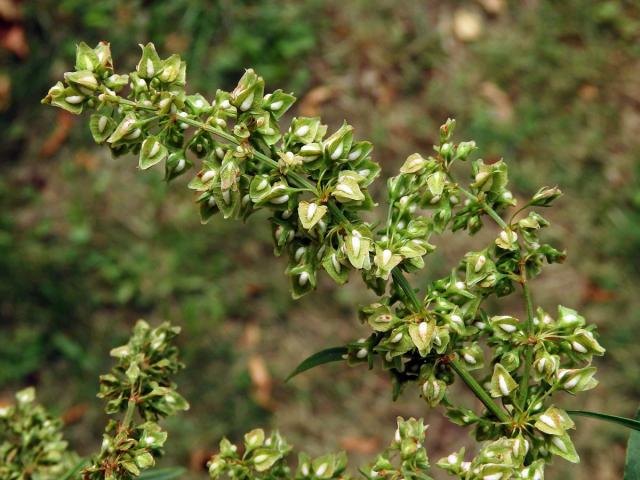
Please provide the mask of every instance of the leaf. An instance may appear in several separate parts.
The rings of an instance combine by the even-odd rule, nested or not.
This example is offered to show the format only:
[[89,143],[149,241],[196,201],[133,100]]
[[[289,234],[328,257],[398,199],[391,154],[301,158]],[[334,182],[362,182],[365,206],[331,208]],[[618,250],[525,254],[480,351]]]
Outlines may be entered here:
[[173,480],[179,478],[186,473],[185,469],[181,467],[173,467],[171,468],[167,468],[150,470],[143,473],[137,478],[140,480]]
[[82,459],[66,472],[60,479],[61,480],[70,480],[78,477],[75,475],[86,465],[87,461],[86,459]]
[[582,416],[589,417],[621,425],[622,426],[636,431],[640,431],[640,419],[635,420],[629,418],[611,415],[597,412],[577,410],[570,410],[566,412],[573,416]]
[[343,356],[348,353],[348,348],[344,345],[339,347],[332,347],[315,353],[299,364],[288,376],[285,380],[286,383],[292,378],[303,372],[324,364],[344,360]]
[[[635,432],[631,432],[627,447],[627,453],[624,472],[624,480],[640,480],[640,433]],[[640,409],[635,418],[640,421]]]

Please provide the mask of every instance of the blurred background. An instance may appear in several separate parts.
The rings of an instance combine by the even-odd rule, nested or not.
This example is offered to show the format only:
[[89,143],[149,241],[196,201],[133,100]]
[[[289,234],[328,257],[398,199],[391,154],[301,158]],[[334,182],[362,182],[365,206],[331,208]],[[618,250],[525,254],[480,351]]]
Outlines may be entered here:
[[[73,66],[75,43],[110,40],[117,69],[128,72],[139,58],[138,42],[155,41],[161,56],[180,52],[188,62],[188,90],[211,96],[217,88],[232,89],[244,68],[253,67],[265,78],[268,88],[294,91],[300,99],[292,114],[319,115],[332,127],[348,118],[359,138],[372,140],[386,178],[415,150],[429,154],[439,125],[449,116],[458,118],[457,140],[475,139],[484,159],[506,158],[516,194],[529,195],[542,185],[558,184],[567,194],[548,215],[553,222],[549,237],[569,250],[567,263],[552,267],[533,285],[536,303],[552,311],[558,303],[577,308],[598,326],[608,356],[599,362],[601,387],[579,399],[565,398],[563,404],[631,416],[640,402],[640,351],[638,347],[640,255],[640,4],[632,0],[462,0],[445,2],[434,0],[271,0],[104,0],[0,0],[0,402],[21,386],[37,385],[40,400],[64,417],[71,444],[83,454],[97,449],[104,422],[101,403],[96,399],[97,375],[110,367],[108,351],[124,340],[137,317],[156,322],[167,319],[184,327],[180,340],[187,368],[178,380],[193,409],[169,424],[170,438],[166,463],[190,467],[189,479],[203,479],[203,466],[223,434],[237,441],[248,428],[277,426],[294,443],[314,454],[341,449],[350,452],[352,468],[367,461],[392,438],[396,416],[423,416],[431,426],[426,445],[433,461],[469,442],[466,430],[446,423],[409,389],[395,404],[385,375],[331,364],[310,372],[285,385],[283,380],[292,367],[314,351],[358,338],[365,330],[356,322],[356,306],[368,298],[357,280],[340,289],[324,281],[317,292],[295,303],[290,299],[282,261],[273,257],[264,218],[252,218],[246,226],[216,218],[202,227],[183,178],[167,187],[157,172],[137,172],[135,157],[115,158],[92,144],[87,121],[38,104],[50,85]],[[575,438],[583,461],[576,469],[558,460],[546,478],[621,479],[626,431],[580,418]],[[443,242],[419,283],[447,271],[460,255],[488,240],[474,237]],[[521,301],[514,297],[507,313],[521,314]]]

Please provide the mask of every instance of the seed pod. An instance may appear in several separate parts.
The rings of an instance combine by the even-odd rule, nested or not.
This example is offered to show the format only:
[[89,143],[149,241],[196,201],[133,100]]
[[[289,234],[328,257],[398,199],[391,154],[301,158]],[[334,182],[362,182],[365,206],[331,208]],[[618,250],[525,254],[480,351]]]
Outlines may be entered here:
[[99,85],[98,81],[94,73],[89,70],[82,70],[74,72],[68,72],[64,74],[65,81],[70,85],[85,95],[92,95],[97,89]]
[[323,142],[323,148],[325,156],[328,160],[336,162],[343,162],[348,160],[348,155],[350,151],[353,140],[353,127],[344,122],[340,129],[333,134]]
[[160,71],[158,78],[161,82],[169,84],[176,82],[179,78],[181,73],[182,61],[178,54],[173,54],[168,58],[161,62]]
[[376,253],[374,257],[374,263],[377,267],[375,275],[384,279],[388,279],[392,269],[396,267],[402,260],[402,256],[394,253],[388,248],[382,248],[376,245]]
[[298,216],[303,227],[307,230],[311,230],[325,215],[328,209],[325,205],[320,205],[316,202],[309,202],[301,201],[298,206]]
[[158,163],[166,159],[168,155],[168,150],[156,136],[149,136],[144,141],[141,148],[139,158],[139,167],[141,170],[145,170]]
[[505,397],[510,396],[512,392],[516,389],[518,385],[504,366],[499,363],[495,364],[493,374],[491,380],[491,388],[490,390],[491,396],[495,398],[500,397]]
[[151,79],[160,73],[163,66],[163,64],[156,51],[155,47],[152,43],[148,43],[145,45],[140,45],[142,52],[142,56],[136,67],[136,71],[140,78],[145,79]]
[[409,334],[415,346],[418,350],[420,356],[425,357],[431,350],[432,342],[436,327],[435,321],[431,320],[423,320],[416,324],[412,323],[408,328]]
[[418,153],[414,153],[409,155],[400,169],[400,172],[406,174],[418,173],[425,169],[425,168],[433,162],[431,162],[423,157]]
[[371,268],[369,252],[371,247],[371,240],[365,237],[357,230],[353,230],[350,235],[348,235],[344,238],[343,243],[348,258],[354,268],[368,270]]
[[472,152],[478,149],[476,145],[475,141],[468,141],[466,142],[460,142],[456,148],[455,157],[458,160],[465,161],[469,156]]
[[264,87],[264,79],[256,74],[253,69],[247,69],[235,89],[231,93],[231,97],[230,101],[239,111],[244,112],[260,105],[263,101]]
[[534,425],[537,430],[550,435],[563,435],[567,429],[574,428],[574,423],[569,416],[564,410],[554,407],[550,407],[542,413],[534,417],[536,421]]

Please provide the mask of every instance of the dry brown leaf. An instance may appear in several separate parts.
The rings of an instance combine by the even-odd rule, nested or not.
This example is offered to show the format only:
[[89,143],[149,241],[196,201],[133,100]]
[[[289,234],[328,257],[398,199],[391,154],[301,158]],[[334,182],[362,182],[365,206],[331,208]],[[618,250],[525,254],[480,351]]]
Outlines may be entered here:
[[200,472],[206,469],[207,461],[213,456],[215,452],[210,450],[202,449],[196,449],[190,453],[189,468],[191,471]]
[[373,437],[351,436],[345,436],[340,441],[341,448],[348,452],[352,452],[362,454],[372,454],[378,451],[381,446],[381,442],[379,438]]
[[3,111],[7,109],[10,103],[11,95],[11,79],[8,75],[4,74],[0,74],[0,111]]
[[10,22],[14,22],[22,18],[22,10],[19,0],[0,0],[0,19]]
[[55,128],[45,141],[40,151],[40,156],[44,158],[48,158],[56,154],[60,148],[61,148],[68,136],[75,120],[72,114],[63,110],[59,110],[57,117],[57,123]]
[[336,88],[326,85],[321,85],[310,90],[301,100],[299,106],[300,113],[304,116],[318,116],[321,111],[321,105],[326,102],[335,97],[336,92]]
[[482,7],[486,12],[492,15],[498,15],[503,12],[506,5],[504,0],[476,0]]
[[249,358],[248,364],[248,368],[253,387],[254,398],[257,404],[268,410],[272,410],[274,407],[272,395],[272,380],[262,356],[258,355],[254,355]]
[[453,23],[453,31],[455,36],[460,40],[464,42],[471,42],[479,38],[483,30],[483,19],[479,12],[473,9],[465,8],[459,8],[454,12]]
[[259,324],[255,323],[249,323],[245,328],[242,336],[240,340],[240,344],[243,349],[248,350],[252,349],[258,345],[260,341],[261,337],[261,332]]
[[75,164],[87,171],[91,172],[96,171],[99,166],[99,158],[93,153],[84,149],[80,149],[74,156],[74,160]]
[[85,403],[81,403],[72,406],[65,411],[62,416],[62,420],[65,425],[71,425],[80,422],[90,407]]
[[586,101],[591,101],[597,99],[599,95],[599,91],[598,87],[590,84],[585,84],[580,87],[578,93],[580,97]]
[[481,84],[480,91],[481,95],[492,104],[495,119],[500,123],[508,123],[511,121],[513,114],[513,108],[512,103],[507,93],[500,89],[495,83],[489,82],[484,82]]
[[13,53],[20,58],[23,59],[27,57],[29,53],[29,49],[24,28],[20,25],[14,24],[0,29],[0,47]]

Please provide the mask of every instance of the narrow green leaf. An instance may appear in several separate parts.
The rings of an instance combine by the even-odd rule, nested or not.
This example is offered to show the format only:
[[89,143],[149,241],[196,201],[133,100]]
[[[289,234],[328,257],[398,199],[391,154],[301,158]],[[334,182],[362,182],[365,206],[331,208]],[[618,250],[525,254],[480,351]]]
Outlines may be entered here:
[[[624,473],[624,480],[640,480],[640,433],[637,431],[633,431],[630,435],[627,447],[627,452]],[[640,420],[640,409],[636,416],[636,420]]]
[[186,469],[179,467],[174,467],[170,468],[156,469],[144,472],[139,476],[139,480],[174,480],[179,478],[186,473]]
[[344,360],[343,356],[348,353],[348,348],[344,346],[333,347],[317,352],[306,359],[297,366],[295,370],[286,378],[286,382],[292,378],[303,372],[323,364]]
[[596,412],[586,411],[570,410],[566,412],[572,416],[582,416],[589,417],[609,422],[618,424],[625,427],[633,430],[640,431],[640,420],[636,420],[624,417],[617,416]]
[[77,463],[63,475],[60,479],[61,480],[71,480],[77,478],[77,476],[76,476],[81,469],[86,465],[87,461],[86,459],[82,459]]

